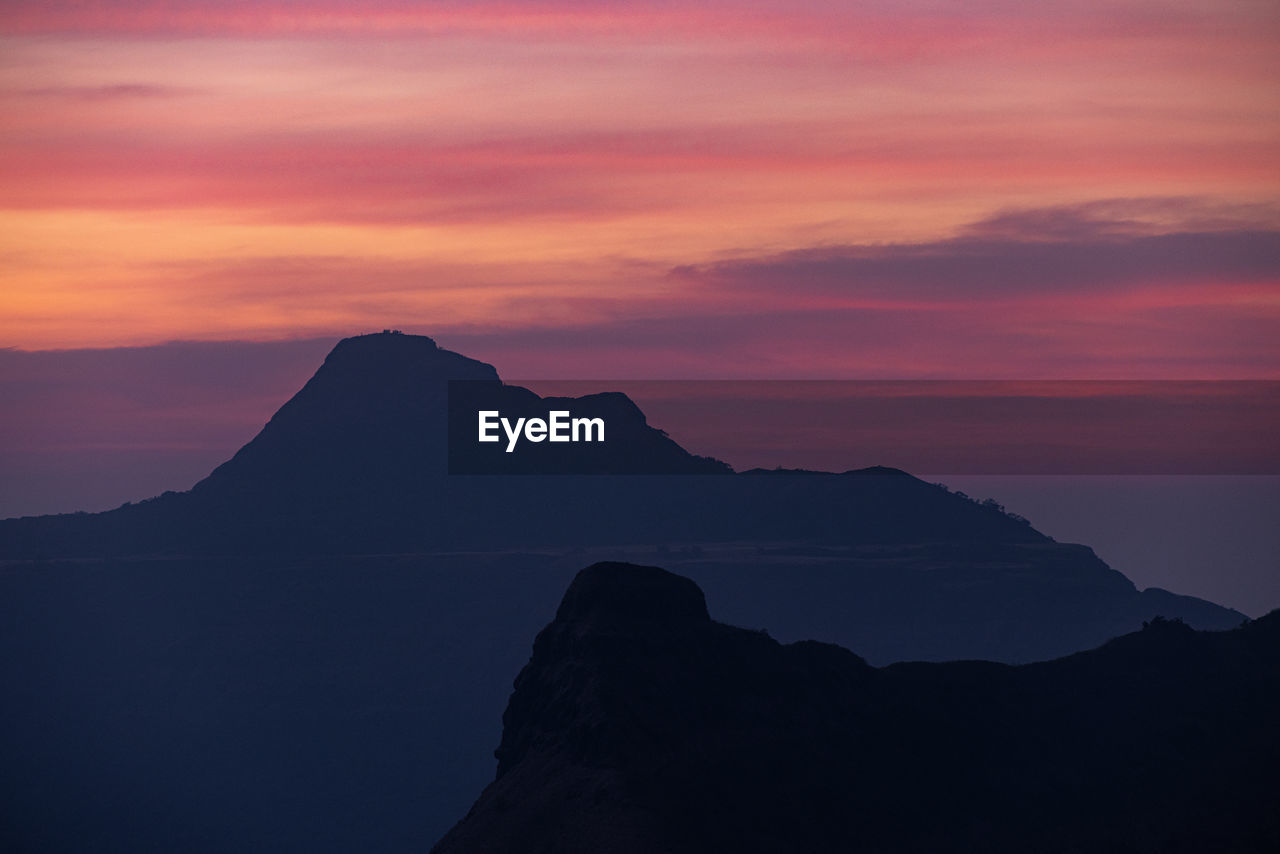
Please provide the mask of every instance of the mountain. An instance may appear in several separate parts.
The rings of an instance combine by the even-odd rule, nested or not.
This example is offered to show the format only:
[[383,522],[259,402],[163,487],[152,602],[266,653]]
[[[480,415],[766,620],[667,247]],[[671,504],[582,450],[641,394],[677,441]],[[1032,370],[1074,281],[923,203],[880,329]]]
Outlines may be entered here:
[[[171,493],[101,514],[73,514],[0,522],[0,557],[51,557],[180,553],[375,553],[443,548],[498,548],[707,540],[817,540],[842,543],[954,540],[1044,541],[1030,527],[891,469],[866,469],[857,476],[743,475],[724,478],[690,478],[686,475],[732,474],[724,463],[691,454],[646,422],[644,414],[622,394],[543,399],[525,389],[503,385],[491,366],[442,349],[427,337],[385,333],[346,338],[337,345],[314,376],[247,445],[187,493]],[[592,477],[575,477],[550,443],[518,455],[463,453],[460,469],[499,473],[487,477],[451,475],[448,402],[451,381],[516,414],[569,406],[578,414],[607,414],[611,440],[596,448],[572,448]],[[558,476],[532,479],[526,473],[542,471]]]
[[[367,554],[532,551],[561,555],[597,548],[606,557],[641,559],[667,550],[678,567],[724,596],[736,618],[793,637],[811,636],[855,646],[873,661],[978,657],[1014,662],[1048,658],[1093,646],[1159,615],[1181,618],[1200,629],[1238,626],[1244,615],[1204,601],[1157,590],[1140,591],[1085,547],[1055,543],[1023,520],[892,468],[876,467],[838,474],[756,470],[735,474],[724,463],[688,453],[660,430],[623,394],[550,399],[502,382],[492,366],[440,348],[429,337],[384,333],[345,339],[336,346],[310,381],[278,411],[256,437],[189,491],[164,495],[101,514],[74,514],[0,521],[0,559]],[[592,446],[527,442],[514,454],[501,444],[469,444],[480,402],[515,418],[561,409],[607,421],[610,441]]]
[[[977,542],[1044,544],[1049,540],[1022,521],[885,466],[838,474],[755,470],[736,475],[722,462],[691,454],[647,422],[644,413],[621,393],[544,399],[523,388],[504,385],[492,366],[438,347],[431,338],[386,332],[343,339],[301,390],[278,410],[257,436],[188,492],[166,494],[99,514],[68,514],[0,522],[0,557],[91,557],[157,554],[372,553],[447,548],[488,549],[679,542],[817,543],[846,546],[882,543]],[[610,441],[590,446],[523,443],[520,454],[503,454],[502,442],[485,447],[450,440],[466,436],[479,401],[514,417],[563,408],[579,415],[607,417]],[[449,409],[450,389],[464,389],[454,414]],[[453,470],[486,472],[491,476],[449,475]]]
[[764,634],[711,621],[702,591],[692,581],[654,567],[602,562],[580,572],[564,595],[554,620],[539,633],[504,714],[496,778],[461,821],[432,850],[436,854],[518,850],[535,854],[690,852],[874,852],[1273,851],[1280,847],[1280,781],[1275,774],[1280,752],[1280,611],[1229,632],[1198,632],[1177,621],[1159,620],[1091,651],[1048,662],[1017,667],[980,662],[896,665],[878,669],[841,647],[811,642],[782,645]]
[[[212,553],[377,553],[439,547],[507,547],[532,534],[572,541],[580,533],[563,521],[573,513],[549,513],[545,519],[528,518],[528,483],[465,483],[449,476],[448,406],[450,382],[481,388],[514,411],[544,402],[527,390],[502,384],[492,366],[438,347],[431,338],[386,332],[345,339],[338,343],[309,382],[274,415],[257,436],[188,492],[166,494],[100,514],[69,514],[0,522],[0,556],[37,557]],[[645,422],[643,413],[622,395],[596,395],[572,400],[580,414],[607,414],[615,437],[594,456],[593,472],[635,473],[638,461],[647,473],[682,474],[730,471],[723,463],[692,455]],[[527,521],[524,535],[495,524],[481,504]],[[567,402],[551,397],[543,405],[553,407]],[[571,500],[578,490],[568,490],[561,500]]]
[[[622,395],[549,400],[501,383],[494,369],[415,336],[380,334],[347,339],[248,445],[194,488],[106,512],[0,521],[0,673],[5,674],[0,737],[0,850],[53,852],[296,850],[319,852],[428,850],[493,777],[492,749],[501,734],[499,713],[534,634],[551,616],[574,572],[598,559],[665,563],[709,592],[723,621],[763,629],[782,640],[815,638],[855,649],[870,663],[971,658],[1028,663],[1091,648],[1162,615],[1202,628],[1234,628],[1244,616],[1208,602],[1135,586],[1084,546],[1056,543],[1021,520],[888,467],[836,474],[770,471],[729,473],[714,461],[686,453]],[[606,413],[613,447],[591,459],[590,470],[661,472],[600,474],[448,474],[451,462],[542,473],[564,464],[552,454],[449,460],[449,383],[462,382],[529,416],[546,408]],[[517,740],[502,766],[522,774]]]

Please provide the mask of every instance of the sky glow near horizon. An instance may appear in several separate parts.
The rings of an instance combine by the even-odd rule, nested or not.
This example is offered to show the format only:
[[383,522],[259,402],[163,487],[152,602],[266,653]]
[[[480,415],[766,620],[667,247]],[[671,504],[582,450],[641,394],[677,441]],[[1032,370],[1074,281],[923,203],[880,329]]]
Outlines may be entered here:
[[[1280,59],[1280,9],[1267,2],[1077,2],[1042,8],[1010,3],[621,3],[564,0],[520,3],[310,2],[6,3],[0,24],[0,344],[29,350],[142,345],[177,339],[266,340],[349,334],[392,326],[457,341],[540,342],[532,371],[570,378],[585,363],[619,376],[1264,378],[1280,376]],[[530,364],[498,365],[529,376]]]

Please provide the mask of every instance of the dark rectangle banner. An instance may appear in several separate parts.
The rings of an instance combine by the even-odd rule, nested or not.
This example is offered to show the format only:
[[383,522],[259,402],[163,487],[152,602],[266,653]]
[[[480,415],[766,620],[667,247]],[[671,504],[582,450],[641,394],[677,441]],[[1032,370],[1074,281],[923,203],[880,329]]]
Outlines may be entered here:
[[1280,381],[635,381],[532,380],[517,383],[452,382],[449,397],[449,472],[456,474],[719,474],[756,469],[799,469],[837,472],[881,466],[934,474],[1280,474]]

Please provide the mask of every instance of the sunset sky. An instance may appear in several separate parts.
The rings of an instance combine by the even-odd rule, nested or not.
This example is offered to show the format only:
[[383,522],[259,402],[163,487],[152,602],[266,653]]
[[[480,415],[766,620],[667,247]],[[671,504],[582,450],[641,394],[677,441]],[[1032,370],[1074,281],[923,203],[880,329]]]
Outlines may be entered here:
[[[448,0],[444,2],[8,0],[0,5],[0,516],[109,507],[192,484],[234,453],[307,378],[339,337],[392,327],[433,336],[443,346],[493,363],[506,379],[1280,380],[1280,6],[1272,0],[925,1]],[[969,485],[1025,514],[1050,535],[1090,543],[1136,580],[1209,596],[1261,613],[1280,597],[1274,518],[1280,477],[1229,480]],[[873,454],[855,430],[829,459],[810,460],[799,443],[777,462],[845,467],[905,463]],[[1242,426],[1264,458],[1274,461],[1275,396]],[[1271,472],[1217,453],[1218,444],[1177,471]],[[690,433],[691,448],[745,463],[714,440]]]
[[390,327],[425,333],[520,376],[1280,378],[1280,8],[1273,2],[806,2],[283,2],[6,2],[0,15],[0,345],[30,350],[147,345],[176,340],[277,340],[337,336]]

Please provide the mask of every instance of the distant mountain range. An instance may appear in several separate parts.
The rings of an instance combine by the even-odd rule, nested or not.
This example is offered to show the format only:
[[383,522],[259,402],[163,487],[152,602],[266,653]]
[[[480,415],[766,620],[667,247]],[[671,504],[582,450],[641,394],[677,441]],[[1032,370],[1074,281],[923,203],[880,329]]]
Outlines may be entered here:
[[653,567],[602,562],[583,570],[568,588],[554,620],[540,632],[506,709],[496,779],[432,854],[513,851],[565,854],[699,854],[711,851],[811,854],[846,852],[1269,852],[1280,849],[1280,727],[1280,611],[1224,634],[1198,632],[1180,622],[1160,620],[1093,651],[1019,668],[980,662],[898,665],[877,669],[844,648],[807,641],[783,646],[764,634],[711,621],[702,591],[690,580]]
[[[1089,648],[1161,614],[1206,629],[1235,627],[1245,618],[1239,612],[1156,589],[1140,591],[1084,547],[1054,543],[1021,519],[891,468],[876,467],[838,474],[757,470],[736,474],[721,462],[689,453],[648,422],[635,404],[620,394],[543,399],[525,389],[504,385],[492,366],[440,348],[429,337],[386,333],[347,338],[336,346],[310,381],[278,411],[256,437],[187,493],[171,493],[106,512],[0,521],[0,559],[44,559],[142,556],[383,554],[477,551],[609,549],[620,558],[674,548],[680,569],[711,585],[737,586],[729,600],[754,604],[742,616],[799,638],[817,631],[878,661],[970,657],[1023,662]],[[598,447],[540,457],[494,455],[460,462],[492,471],[588,471],[605,473],[450,475],[460,445],[450,442],[449,387],[458,380],[516,414],[565,407],[580,413],[608,415],[610,441]]]

